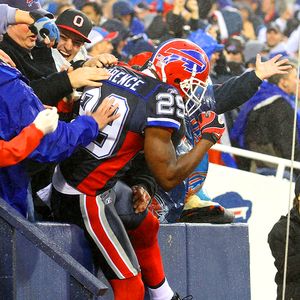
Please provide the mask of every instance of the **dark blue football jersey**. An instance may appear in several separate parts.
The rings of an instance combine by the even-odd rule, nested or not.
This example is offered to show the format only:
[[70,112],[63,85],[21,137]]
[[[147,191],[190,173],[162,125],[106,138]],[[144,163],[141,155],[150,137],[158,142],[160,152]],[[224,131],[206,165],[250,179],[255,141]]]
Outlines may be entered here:
[[110,78],[106,80],[100,88],[86,88],[80,100],[80,105],[79,114],[82,115],[88,112],[92,112],[96,110],[104,98],[112,96],[119,105],[118,111],[121,115],[118,119],[107,125],[103,130],[99,132],[97,139],[84,148],[80,148],[69,158],[60,164],[60,168],[62,173],[68,184],[74,187],[83,193],[90,195],[96,195],[113,186],[127,169],[128,164],[134,157],[137,153],[143,149],[144,139],[144,128],[151,126],[163,127],[173,129],[173,135],[178,134],[179,130],[182,125],[184,116],[184,104],[182,98],[176,89],[151,77],[128,68],[119,66],[115,66],[109,70],[111,74]]

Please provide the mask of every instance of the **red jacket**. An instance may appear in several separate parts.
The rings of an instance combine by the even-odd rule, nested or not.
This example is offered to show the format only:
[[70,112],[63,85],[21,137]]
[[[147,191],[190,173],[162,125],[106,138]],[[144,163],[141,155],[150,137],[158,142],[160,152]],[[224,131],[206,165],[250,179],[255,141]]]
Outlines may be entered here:
[[5,167],[13,165],[18,163],[27,157],[39,144],[44,135],[40,130],[36,128],[34,124],[31,124],[23,129],[17,136],[9,141],[0,140],[0,156],[1,158],[0,163],[0,167]]

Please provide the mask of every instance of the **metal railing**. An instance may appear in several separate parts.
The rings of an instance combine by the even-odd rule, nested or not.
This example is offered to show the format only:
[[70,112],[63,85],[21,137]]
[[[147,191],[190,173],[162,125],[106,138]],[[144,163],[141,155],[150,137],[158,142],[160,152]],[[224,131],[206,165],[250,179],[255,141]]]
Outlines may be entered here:
[[[277,165],[276,178],[277,178],[281,179],[283,176],[285,168],[290,167],[292,163],[291,160],[281,158],[274,156],[269,155],[251,151],[238,148],[222,144],[216,144],[211,148],[214,150],[220,151],[243,157],[262,161],[275,164]],[[293,164],[293,168],[296,169],[300,169],[300,162],[294,161]]]

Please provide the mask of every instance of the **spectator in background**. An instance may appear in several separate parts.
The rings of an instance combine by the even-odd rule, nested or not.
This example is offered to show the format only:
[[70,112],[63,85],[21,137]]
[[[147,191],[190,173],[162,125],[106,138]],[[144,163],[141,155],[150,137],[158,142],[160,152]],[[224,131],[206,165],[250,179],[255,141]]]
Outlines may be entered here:
[[256,59],[257,54],[260,54],[262,58],[263,61],[263,59],[267,60],[269,49],[265,44],[257,40],[250,40],[245,43],[244,55],[245,63],[245,67],[248,68],[255,69],[255,65]]
[[261,10],[264,16],[264,23],[267,24],[273,21],[275,21],[278,16],[278,9],[277,4],[282,0],[262,0],[261,6]]
[[233,2],[230,0],[219,0],[215,2],[212,8],[212,12],[210,18],[210,22],[214,23],[215,22],[217,23],[220,31],[220,39],[222,43],[225,43],[230,36],[238,35],[242,32],[243,26],[242,18],[240,13],[237,9],[233,7]]
[[144,24],[145,28],[146,31],[147,29],[152,22],[156,14],[155,12],[151,11],[150,7],[147,2],[142,0],[137,3],[136,4],[134,7],[135,14],[138,19]]
[[123,50],[127,43],[127,38],[131,35],[130,30],[129,30],[123,25],[121,21],[114,19],[109,19],[101,26],[109,32],[118,32],[118,37],[113,40],[112,44],[114,48],[112,52],[112,54],[116,57],[121,61],[123,60],[126,61],[127,57],[127,53],[124,53],[124,50]]
[[112,7],[112,12],[113,18],[118,20],[121,21],[125,28],[129,30],[134,35],[142,34],[145,31],[143,23],[135,17],[135,14],[134,9],[131,3],[123,0],[119,0],[114,3]]
[[169,39],[174,38],[185,38],[191,29],[193,31],[198,29],[200,24],[199,13],[199,6],[197,0],[190,0],[186,1],[182,0],[175,0],[173,5],[169,11],[163,11],[157,14],[154,18],[152,22],[147,29],[146,33],[153,42],[156,45]]
[[99,27],[94,27],[91,31],[88,37],[88,39],[92,42],[88,43],[85,43],[85,47],[87,50],[89,56],[94,57],[99,55],[100,54],[108,53],[112,53],[113,49],[113,43],[112,45],[113,40],[117,38],[119,33],[117,32],[109,32],[107,31],[103,28]]
[[228,39],[228,40],[225,45],[225,49],[224,53],[228,68],[229,66],[231,76],[234,76],[242,74],[245,70],[245,65],[244,54],[243,54],[245,46],[245,43],[242,37],[238,36],[233,36]]
[[268,243],[275,261],[274,263],[277,270],[277,273],[275,277],[275,281],[277,285],[277,300],[285,299],[287,300],[300,299],[300,251],[299,253],[300,245],[300,177],[298,177],[295,184],[295,196],[293,202],[293,206],[290,212],[290,216],[288,246],[286,277],[286,285],[285,294],[283,297],[283,284],[285,260],[286,239],[288,220],[287,221],[288,215],[281,217],[271,230],[268,236]]
[[249,40],[255,40],[260,29],[264,26],[262,20],[259,16],[255,14],[250,4],[246,1],[236,2],[236,6],[239,10],[242,18],[243,24],[243,28],[241,34],[246,41]]
[[284,55],[287,55],[288,48],[287,50],[286,46],[286,42],[284,41],[284,37],[283,33],[280,28],[276,23],[272,22],[267,25],[266,32],[266,43],[269,49],[269,57],[271,57],[275,55],[280,53]]
[[[292,68],[288,74],[279,74],[271,76],[268,80],[262,83],[257,93],[246,103],[242,107],[233,127],[231,134],[231,138],[237,142],[240,147],[253,151],[268,154],[287,159],[290,159],[292,150],[293,123],[294,113],[294,104],[298,78],[297,77],[297,66],[293,63]],[[276,171],[274,165],[260,161],[252,160],[250,168],[251,171],[266,175],[275,175]],[[300,162],[300,149],[299,140],[300,126],[298,113],[296,142],[295,149],[295,160]],[[277,62],[283,65],[288,63],[287,59],[283,59]]]
[[86,2],[81,8],[80,10],[90,19],[93,24],[93,26],[99,26],[105,21],[103,18],[103,13],[102,8],[100,4],[96,2]]

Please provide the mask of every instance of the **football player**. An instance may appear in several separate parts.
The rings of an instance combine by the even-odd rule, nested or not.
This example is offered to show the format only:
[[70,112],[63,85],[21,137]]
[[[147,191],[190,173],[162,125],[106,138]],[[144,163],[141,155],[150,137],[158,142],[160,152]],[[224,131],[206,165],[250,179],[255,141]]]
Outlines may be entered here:
[[185,114],[192,114],[201,103],[201,99],[206,90],[209,71],[209,61],[203,50],[191,41],[180,39],[173,39],[162,44],[153,54],[148,68],[141,73],[120,65],[109,68],[110,78],[99,88],[86,88],[80,101],[79,114],[95,110],[105,97],[113,97],[118,104],[119,118],[100,131],[97,140],[80,149],[58,167],[53,178],[53,187],[52,206],[57,220],[75,222],[83,227],[91,239],[101,261],[101,268],[111,284],[116,300],[144,300],[144,282],[148,287],[152,300],[170,300],[181,299],[170,287],[165,276],[157,238],[159,225],[158,220],[147,210],[137,214],[133,211],[132,194],[131,189],[119,181],[127,170],[131,161],[140,151],[144,151],[146,161],[153,175],[160,186],[168,191],[183,181],[197,166],[207,151],[221,136],[225,127],[214,112],[201,113],[197,120],[201,135],[201,139],[190,152],[180,157],[176,157],[175,148],[184,133],[182,126]]

